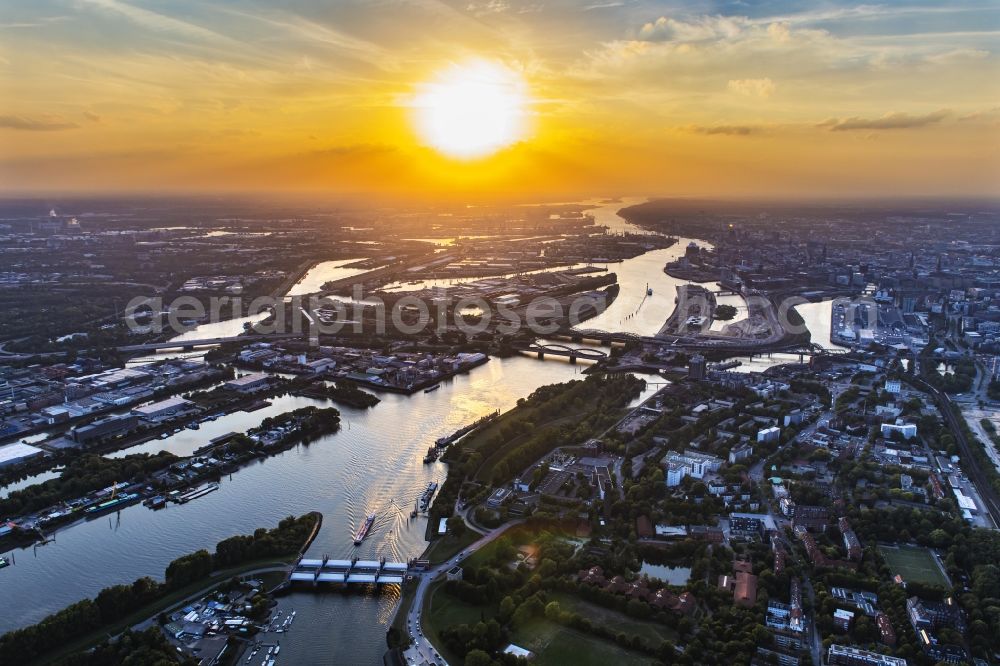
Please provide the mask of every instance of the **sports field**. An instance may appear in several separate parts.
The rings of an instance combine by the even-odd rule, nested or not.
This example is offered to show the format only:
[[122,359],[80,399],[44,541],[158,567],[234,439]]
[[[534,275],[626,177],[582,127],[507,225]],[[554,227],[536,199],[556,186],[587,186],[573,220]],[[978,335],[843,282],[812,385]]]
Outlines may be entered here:
[[899,575],[907,582],[916,582],[944,587],[949,587],[950,583],[929,549],[913,545],[894,546],[880,545],[879,549],[894,575]]

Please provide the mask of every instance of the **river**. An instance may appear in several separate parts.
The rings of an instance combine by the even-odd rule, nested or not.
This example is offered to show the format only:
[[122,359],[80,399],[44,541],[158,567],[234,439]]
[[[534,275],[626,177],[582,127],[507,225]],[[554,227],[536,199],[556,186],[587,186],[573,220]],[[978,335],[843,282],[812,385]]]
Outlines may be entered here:
[[[177,556],[213,546],[221,539],[275,524],[283,517],[318,509],[324,516],[323,528],[309,551],[312,557],[387,557],[402,562],[424,551],[425,518],[409,519],[409,510],[429,481],[443,481],[447,470],[442,462],[424,465],[421,458],[433,440],[495,410],[506,410],[540,386],[575,379],[587,364],[521,356],[496,360],[443,383],[439,391],[409,395],[381,394],[382,402],[368,411],[342,407],[342,430],[249,466],[222,480],[220,490],[184,505],[172,505],[157,513],[139,505],[58,531],[54,543],[16,553],[16,564],[0,572],[6,611],[0,615],[0,632],[32,623],[111,584],[126,583],[142,576],[162,577],[165,566]],[[385,648],[385,632],[397,601],[398,591],[388,590],[378,594],[296,592],[281,600],[282,607],[298,611],[294,628],[282,638],[282,663],[327,663],[380,664]],[[684,250],[686,239],[670,249],[657,250],[615,265],[622,293],[610,309],[584,327],[655,333],[672,308],[674,280],[662,272],[663,263]],[[287,396],[274,399],[272,407],[251,413],[238,412],[164,440],[155,440],[128,452],[170,450],[184,456],[216,435],[255,427],[264,417],[307,405],[329,403]],[[360,547],[355,548],[349,535],[372,511],[378,515],[374,530]],[[603,205],[592,212],[601,224],[617,218],[616,231],[629,230],[614,213],[625,203]],[[241,321],[210,325],[214,334],[243,327]],[[644,296],[647,281],[653,289],[653,297]],[[206,337],[204,328],[186,335]],[[322,276],[306,274],[309,281]]]

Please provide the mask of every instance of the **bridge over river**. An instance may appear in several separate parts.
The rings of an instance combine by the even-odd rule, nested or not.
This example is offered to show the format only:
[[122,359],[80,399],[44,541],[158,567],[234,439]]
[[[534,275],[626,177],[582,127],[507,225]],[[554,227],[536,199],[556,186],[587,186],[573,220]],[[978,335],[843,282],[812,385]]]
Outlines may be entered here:
[[576,348],[561,344],[551,344],[534,343],[515,346],[515,349],[524,352],[535,353],[541,359],[547,355],[556,356],[564,356],[569,358],[571,362],[575,362],[578,358],[587,360],[600,361],[607,359],[608,355],[605,351],[598,349],[584,347],[582,348]]
[[301,559],[291,572],[288,582],[293,583],[352,585],[371,585],[402,584],[409,567],[408,563],[389,562],[384,559],[376,560],[362,560],[355,558],[348,560],[333,560],[325,557],[321,560],[313,559]]

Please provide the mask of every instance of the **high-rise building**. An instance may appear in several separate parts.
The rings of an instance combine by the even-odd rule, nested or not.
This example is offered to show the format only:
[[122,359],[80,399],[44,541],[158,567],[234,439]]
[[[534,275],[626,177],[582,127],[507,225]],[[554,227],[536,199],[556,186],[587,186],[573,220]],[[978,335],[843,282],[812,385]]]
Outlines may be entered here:
[[707,363],[705,357],[699,354],[695,354],[689,358],[688,377],[695,380],[704,380],[706,377]]

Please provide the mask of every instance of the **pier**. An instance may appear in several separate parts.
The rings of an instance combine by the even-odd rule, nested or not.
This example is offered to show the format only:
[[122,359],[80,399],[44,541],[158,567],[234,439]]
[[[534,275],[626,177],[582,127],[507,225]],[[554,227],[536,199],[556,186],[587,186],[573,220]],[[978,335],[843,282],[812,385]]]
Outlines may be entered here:
[[336,560],[325,557],[321,560],[315,559],[301,559],[292,571],[288,579],[290,583],[307,583],[315,586],[321,584],[346,585],[401,585],[409,568],[408,563],[388,562],[384,558],[377,560],[362,560],[355,558],[348,560]]

